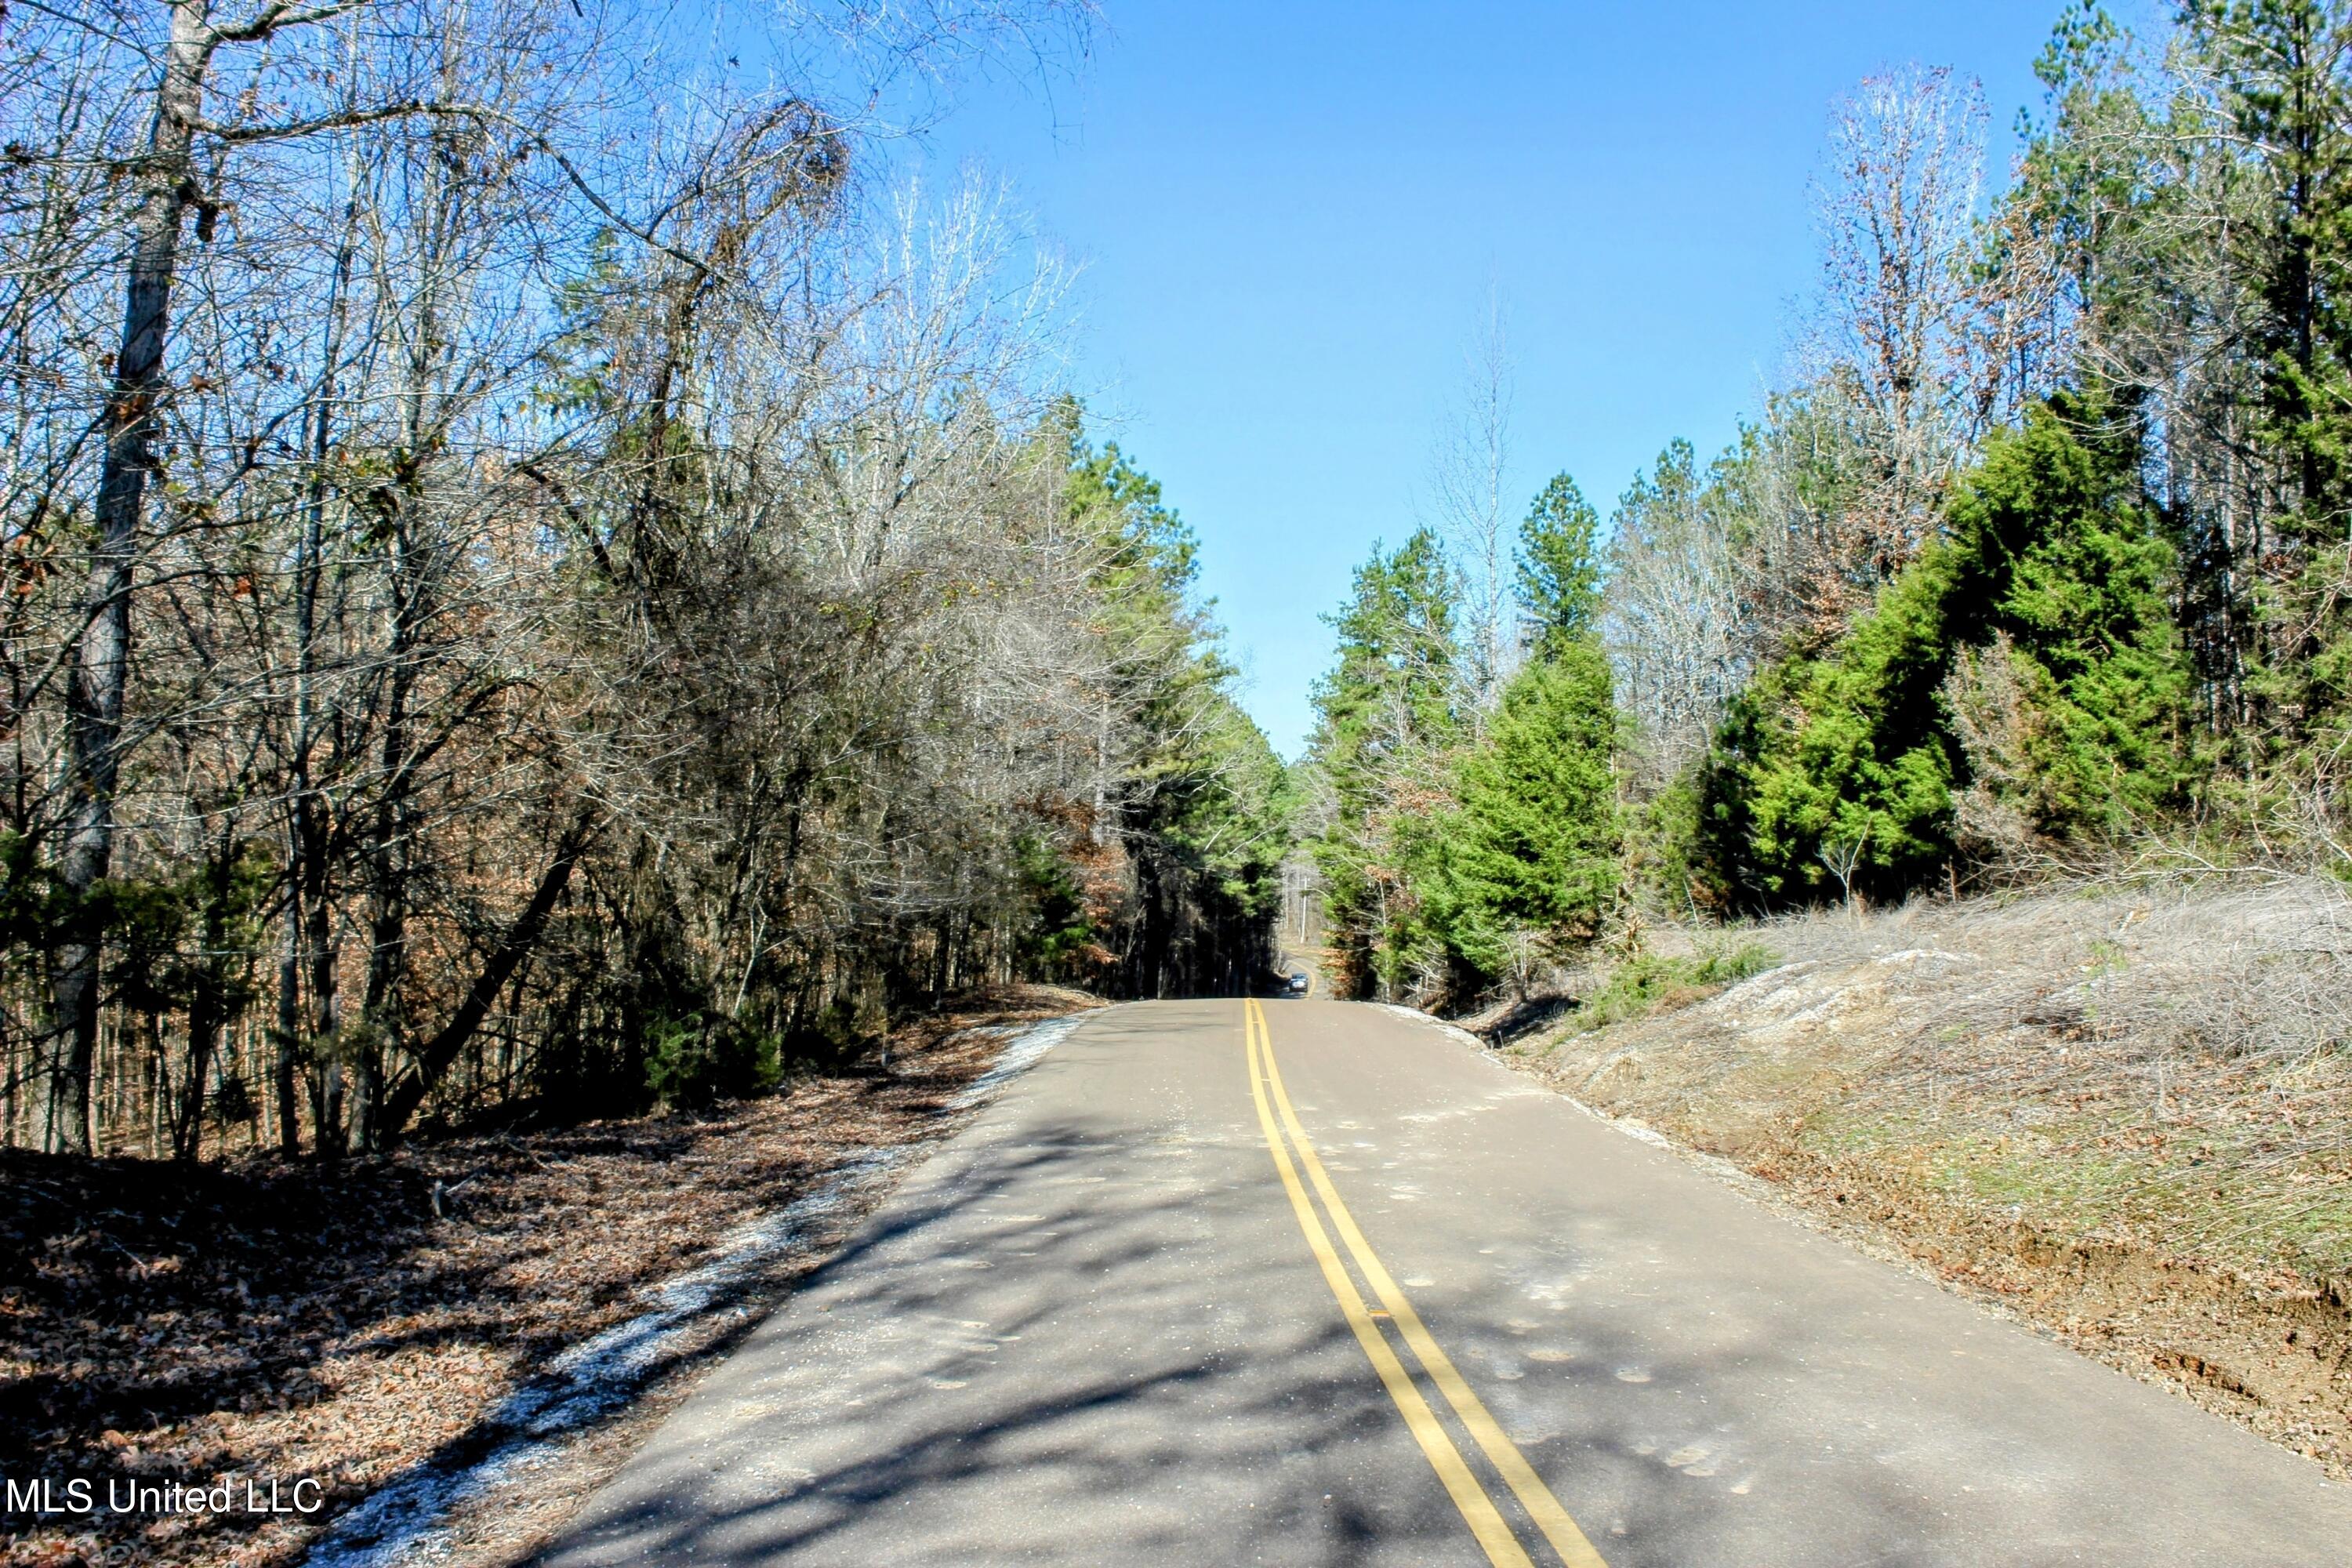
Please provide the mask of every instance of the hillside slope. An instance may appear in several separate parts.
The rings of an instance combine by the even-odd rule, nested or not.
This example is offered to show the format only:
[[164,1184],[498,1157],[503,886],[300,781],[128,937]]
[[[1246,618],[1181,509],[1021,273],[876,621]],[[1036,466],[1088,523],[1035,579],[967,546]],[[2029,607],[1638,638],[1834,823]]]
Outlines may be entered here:
[[[1871,915],[1818,914],[1709,936],[1666,932],[1653,943],[1646,985],[1595,973],[1583,1007],[1504,1047],[1522,1065],[1599,1112],[1634,1120],[1762,1179],[1756,1190],[1877,1250],[1892,1251],[2136,1375],[2163,1381],[2345,1476],[2352,1473],[2352,901],[2336,884],[2294,878],[2230,883],[2210,879],[2089,888],[2000,900],[1922,904]],[[1761,943],[1737,970],[1769,964],[1734,984],[1705,984],[1709,960]],[[1646,1016],[1591,1028],[1634,993],[1648,998]],[[1471,1020],[1504,1037],[1507,1019]]]

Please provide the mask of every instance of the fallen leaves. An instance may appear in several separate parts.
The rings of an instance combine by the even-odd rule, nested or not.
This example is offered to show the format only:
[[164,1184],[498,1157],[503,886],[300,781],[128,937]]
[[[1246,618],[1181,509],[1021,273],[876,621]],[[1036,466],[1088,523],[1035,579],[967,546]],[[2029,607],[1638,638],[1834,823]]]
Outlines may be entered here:
[[[852,1156],[940,1130],[954,1095],[990,1065],[999,1037],[971,1027],[1051,1016],[1084,1003],[1072,994],[1028,992],[904,1029],[893,1039],[889,1070],[800,1079],[776,1097],[684,1115],[415,1144],[383,1160],[304,1164],[270,1158],[197,1171],[132,1160],[83,1161],[0,1151],[0,1434],[11,1474],[157,1479],[319,1480],[339,1511],[425,1458],[460,1444],[525,1379],[562,1352],[642,1310],[641,1290],[693,1266],[743,1223],[792,1201]],[[321,1521],[100,1515],[9,1521],[8,1568],[89,1563],[215,1563],[266,1568],[297,1560]]]

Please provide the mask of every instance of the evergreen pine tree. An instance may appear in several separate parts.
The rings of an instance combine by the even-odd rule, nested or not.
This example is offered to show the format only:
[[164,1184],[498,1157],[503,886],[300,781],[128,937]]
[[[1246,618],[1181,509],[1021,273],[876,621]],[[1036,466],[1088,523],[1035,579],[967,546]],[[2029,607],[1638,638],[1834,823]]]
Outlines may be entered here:
[[1528,664],[1506,689],[1483,744],[1463,761],[1459,779],[1459,807],[1446,854],[1452,943],[1467,960],[1491,974],[1508,967],[1513,933],[1533,931],[1556,946],[1591,937],[1618,893],[1621,837],[1612,771],[1618,724],[1607,660],[1590,637],[1559,643],[1551,656]]
[[1456,586],[1438,539],[1423,529],[1391,554],[1376,545],[1371,559],[1357,570],[1349,604],[1328,619],[1338,637],[1337,662],[1314,689],[1319,721],[1311,750],[1315,766],[1331,794],[1332,816],[1314,851],[1325,880],[1325,907],[1331,941],[1354,972],[1348,981],[1360,990],[1375,981],[1391,989],[1432,947],[1423,902],[1443,840],[1432,814],[1443,805],[1443,759],[1455,734],[1460,646],[1455,628]]
[[2016,690],[2007,780],[1992,781],[2047,838],[2112,836],[2177,801],[2189,780],[2184,732],[2190,675],[2168,599],[2179,564],[2153,514],[2137,499],[2137,450],[2103,405],[2067,397],[2030,411],[2024,428],[2002,435],[1953,500],[1948,523],[1965,565],[1955,585],[1951,635],[2007,662],[1998,677]]
[[1564,472],[1556,475],[1538,496],[1521,527],[1517,560],[1517,592],[1532,652],[1538,658],[1552,655],[1570,642],[1593,633],[1601,602],[1601,565],[1597,539],[1600,517],[1570,476]]
[[2352,531],[2352,16],[2337,0],[2194,0],[2183,8],[2190,35],[2218,80],[2220,106],[2252,156],[2244,167],[2262,196],[2261,226],[2230,259],[2258,300],[2247,342],[2261,374],[2263,431],[2282,470],[2286,502],[2273,524],[2294,548],[2250,559],[2246,564],[2267,578],[2267,666],[2254,681],[2279,718],[2279,739],[2315,759],[2336,750],[2352,721],[2352,609],[2347,609],[2345,549]]
[[[1700,833],[1725,892],[1768,903],[1820,892],[1832,879],[1893,895],[1931,878],[1952,854],[1956,791],[1976,781],[2022,814],[2032,832],[2052,840],[2112,835],[2178,799],[2190,774],[2180,740],[2189,679],[2166,595],[2174,555],[2137,496],[2137,452],[2104,407],[2063,398],[2030,411],[2023,428],[1997,434],[1949,503],[1947,538],[1905,571],[1846,637],[1817,657],[1790,657],[1768,667],[1731,706],[1706,769]],[[1952,700],[2000,712],[1954,714]]]

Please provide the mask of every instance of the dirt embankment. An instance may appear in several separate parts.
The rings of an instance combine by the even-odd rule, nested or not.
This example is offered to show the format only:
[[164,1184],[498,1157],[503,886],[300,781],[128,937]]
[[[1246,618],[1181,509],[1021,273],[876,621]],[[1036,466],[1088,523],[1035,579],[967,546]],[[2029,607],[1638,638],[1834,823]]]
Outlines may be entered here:
[[[96,1563],[279,1564],[297,1561],[333,1521],[391,1483],[426,1501],[419,1478],[449,1477],[531,1432],[532,1494],[561,1505],[627,1450],[633,1435],[772,1300],[837,1246],[880,1190],[891,1152],[944,1131],[1016,1026],[1095,1005],[1081,994],[1031,987],[899,1031],[884,1068],[803,1079],[773,1098],[682,1115],[410,1145],[390,1158],[328,1165],[267,1161],[185,1172],[159,1163],[0,1155],[0,1476],[85,1479],[101,1505],[92,1515],[0,1513],[8,1564]],[[313,1517],[107,1510],[109,1489],[225,1481],[257,1481],[326,1505]],[[491,1521],[517,1551],[563,1510]]]
[[1586,1032],[1570,1016],[1504,1047],[1519,1063],[1596,1110],[1637,1121],[1763,1179],[1759,1193],[1874,1251],[1896,1256],[2132,1374],[2161,1383],[2320,1463],[2339,1479],[2352,1478],[2352,900],[2331,882],[2274,879],[2257,885],[2151,884],[1776,922],[1706,938],[1708,946],[1763,942],[1780,962],[1740,984],[1683,992],[1672,1010]]

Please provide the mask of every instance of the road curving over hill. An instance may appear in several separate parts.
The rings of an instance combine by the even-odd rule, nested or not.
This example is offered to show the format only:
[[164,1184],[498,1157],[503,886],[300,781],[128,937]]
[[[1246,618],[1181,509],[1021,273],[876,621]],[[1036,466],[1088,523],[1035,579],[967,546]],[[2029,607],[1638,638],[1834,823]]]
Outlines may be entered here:
[[1777,1564],[2340,1564],[2352,1534],[2352,1493],[2252,1436],[1788,1221],[1476,1054],[1438,1026],[1379,1008],[1312,1000],[1136,1004],[1098,1013],[912,1175],[845,1251],[715,1372],[583,1512],[546,1560],[554,1568],[648,1563],[1541,1564],[1765,1568]]

